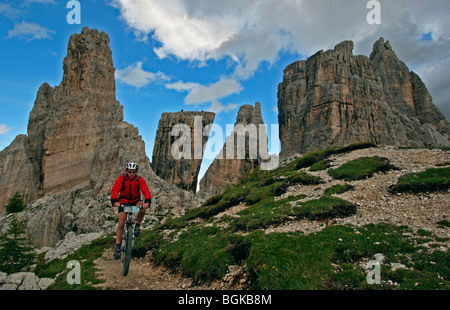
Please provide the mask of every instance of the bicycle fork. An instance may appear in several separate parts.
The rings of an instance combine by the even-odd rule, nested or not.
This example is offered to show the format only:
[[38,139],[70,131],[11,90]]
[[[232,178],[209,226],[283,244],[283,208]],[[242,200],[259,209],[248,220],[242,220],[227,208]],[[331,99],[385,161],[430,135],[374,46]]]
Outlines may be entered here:
[[125,223],[125,228],[123,232],[122,242],[121,247],[123,252],[125,252],[127,247],[126,242],[126,236],[128,235],[128,231],[129,229],[133,230],[131,244],[132,249],[134,246],[134,238],[135,240],[134,231],[134,223],[129,217]]

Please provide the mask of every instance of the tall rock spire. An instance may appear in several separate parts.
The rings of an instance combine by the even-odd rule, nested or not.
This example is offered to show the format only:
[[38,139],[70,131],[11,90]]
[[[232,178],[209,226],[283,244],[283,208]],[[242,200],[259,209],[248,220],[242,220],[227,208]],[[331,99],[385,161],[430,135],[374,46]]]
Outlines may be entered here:
[[[237,185],[240,180],[244,178],[248,172],[252,171],[268,158],[267,141],[267,135],[265,129],[264,122],[262,116],[260,103],[256,102],[255,106],[249,105],[244,105],[240,107],[232,133],[226,139],[225,144],[204,175],[200,182],[200,193],[208,197],[221,193],[229,186]],[[260,154],[260,144],[263,140],[265,149],[263,150],[264,154]]]
[[[196,193],[198,176],[203,156],[203,150],[208,140],[211,127],[215,117],[214,112],[180,111],[182,112],[166,113],[162,114],[158,125],[153,152],[152,163],[152,167],[155,174],[168,182],[176,185],[184,190]],[[174,139],[178,141],[185,140],[175,144],[179,148],[183,148],[179,154],[172,154],[172,147],[174,147]],[[182,158],[173,158],[178,157]]]

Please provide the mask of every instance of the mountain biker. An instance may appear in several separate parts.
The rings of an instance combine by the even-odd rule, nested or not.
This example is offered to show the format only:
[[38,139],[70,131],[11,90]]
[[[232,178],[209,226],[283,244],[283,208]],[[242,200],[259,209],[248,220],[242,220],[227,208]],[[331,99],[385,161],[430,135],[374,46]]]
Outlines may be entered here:
[[[131,161],[126,164],[126,173],[117,178],[114,183],[111,194],[111,202],[114,207],[118,207],[118,218],[119,222],[117,227],[116,236],[116,247],[114,253],[114,259],[120,259],[120,246],[124,230],[124,226],[126,218],[126,214],[121,206],[123,204],[133,206],[143,206],[143,209],[138,213],[135,228],[135,235],[136,237],[140,235],[140,226],[144,218],[146,209],[150,207],[151,203],[151,195],[146,182],[143,177],[137,175],[139,167],[136,162]],[[141,191],[144,196],[144,203],[141,199]]]

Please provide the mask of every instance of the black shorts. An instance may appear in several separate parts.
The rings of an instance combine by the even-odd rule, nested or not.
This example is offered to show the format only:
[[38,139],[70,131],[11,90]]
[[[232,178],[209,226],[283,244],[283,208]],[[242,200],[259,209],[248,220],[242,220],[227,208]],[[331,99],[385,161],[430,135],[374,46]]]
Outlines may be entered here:
[[[123,204],[121,205],[130,206],[136,206],[138,202],[141,202],[141,200],[139,200],[130,204]],[[118,213],[120,213],[124,212],[124,210],[122,206],[120,207],[118,207]]]

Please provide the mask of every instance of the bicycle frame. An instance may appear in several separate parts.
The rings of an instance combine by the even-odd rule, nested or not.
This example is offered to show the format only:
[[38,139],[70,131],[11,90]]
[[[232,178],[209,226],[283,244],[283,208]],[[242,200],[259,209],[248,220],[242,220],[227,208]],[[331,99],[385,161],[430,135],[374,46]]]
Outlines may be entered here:
[[122,205],[124,211],[127,215],[127,218],[125,222],[123,235],[122,240],[121,250],[123,266],[123,275],[125,276],[128,274],[129,266],[131,259],[131,253],[134,246],[134,226],[136,222],[132,220],[133,213],[141,212],[140,211],[142,207]]

